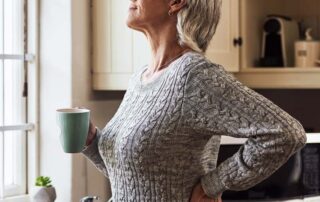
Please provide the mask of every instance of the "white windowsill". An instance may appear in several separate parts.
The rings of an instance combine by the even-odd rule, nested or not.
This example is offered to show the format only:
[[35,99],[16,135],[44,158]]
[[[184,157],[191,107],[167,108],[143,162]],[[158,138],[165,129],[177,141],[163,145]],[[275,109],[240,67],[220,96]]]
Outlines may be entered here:
[[4,199],[0,199],[0,202],[29,202],[30,200],[29,195],[19,195],[21,196],[9,197]]

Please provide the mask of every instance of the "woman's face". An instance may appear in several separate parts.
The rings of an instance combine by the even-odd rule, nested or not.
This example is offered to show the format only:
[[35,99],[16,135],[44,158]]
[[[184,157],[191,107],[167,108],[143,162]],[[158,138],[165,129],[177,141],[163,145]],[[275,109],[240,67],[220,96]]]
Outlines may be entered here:
[[149,26],[155,26],[163,24],[167,21],[169,20],[168,12],[170,8],[169,4],[170,0],[130,0],[129,4],[127,22],[127,26],[133,29],[138,30],[143,30]]

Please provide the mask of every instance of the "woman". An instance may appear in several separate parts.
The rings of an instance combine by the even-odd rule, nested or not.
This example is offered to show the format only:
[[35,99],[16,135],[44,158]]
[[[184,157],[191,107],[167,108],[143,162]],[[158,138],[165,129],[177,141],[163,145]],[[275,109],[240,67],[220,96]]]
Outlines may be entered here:
[[[193,202],[208,201],[221,201],[222,193],[226,190],[243,190],[251,187],[268,177],[287,161],[291,155],[304,146],[306,139],[305,131],[299,122],[272,102],[239,82],[221,66],[206,59],[204,54],[215,32],[219,20],[221,4],[220,0],[135,0],[130,2],[127,24],[130,28],[142,32],[149,41],[153,57],[151,64],[143,67],[131,76],[126,94],[115,115],[101,131],[91,123],[87,141],[87,146],[82,152],[104,175],[110,179],[113,201],[166,201],[189,201]],[[238,152],[218,166],[216,165],[221,135],[225,135],[248,139]]]

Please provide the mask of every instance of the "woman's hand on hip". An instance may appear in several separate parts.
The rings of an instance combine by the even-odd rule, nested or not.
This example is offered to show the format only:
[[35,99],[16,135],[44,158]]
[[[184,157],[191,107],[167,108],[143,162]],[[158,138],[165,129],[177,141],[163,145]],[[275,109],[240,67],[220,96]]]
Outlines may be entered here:
[[190,202],[222,202],[221,196],[223,195],[221,193],[218,198],[214,199],[213,198],[209,198],[205,193],[201,185],[201,183],[199,183],[194,187],[192,195],[191,200]]

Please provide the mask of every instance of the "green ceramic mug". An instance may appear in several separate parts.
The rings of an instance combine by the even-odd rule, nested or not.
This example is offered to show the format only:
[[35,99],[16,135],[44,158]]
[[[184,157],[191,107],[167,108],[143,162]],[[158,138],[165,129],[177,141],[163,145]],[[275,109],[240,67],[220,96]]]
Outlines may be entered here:
[[57,109],[56,112],[57,123],[60,130],[60,141],[64,152],[69,153],[77,153],[81,152],[84,148],[86,141],[89,129],[90,117],[90,110],[86,109],[72,108],[65,108],[63,109]]

